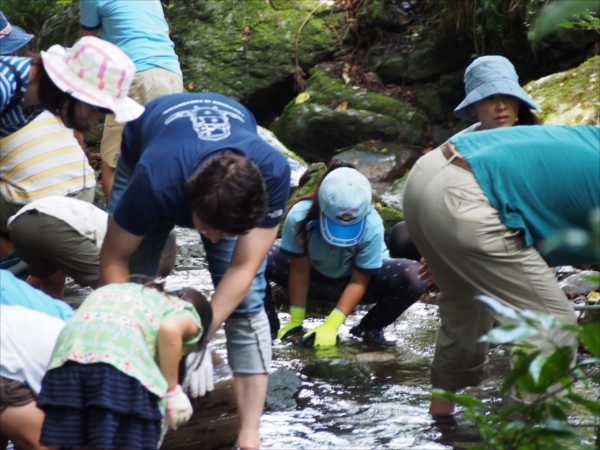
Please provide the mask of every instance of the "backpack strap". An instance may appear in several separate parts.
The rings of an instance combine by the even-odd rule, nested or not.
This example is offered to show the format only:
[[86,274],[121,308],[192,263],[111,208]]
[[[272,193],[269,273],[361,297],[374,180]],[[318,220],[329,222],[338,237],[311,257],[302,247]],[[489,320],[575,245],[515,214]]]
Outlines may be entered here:
[[12,73],[15,79],[16,83],[16,91],[11,100],[4,110],[0,114],[0,119],[5,116],[15,108],[24,97],[22,90],[22,80],[20,75],[17,69],[10,63],[4,60],[3,59],[0,63],[6,66]]

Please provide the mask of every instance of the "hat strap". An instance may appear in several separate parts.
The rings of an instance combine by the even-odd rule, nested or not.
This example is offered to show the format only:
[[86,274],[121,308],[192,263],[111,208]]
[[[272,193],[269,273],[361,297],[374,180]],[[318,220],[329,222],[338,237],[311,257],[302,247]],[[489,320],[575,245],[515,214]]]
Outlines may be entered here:
[[9,34],[12,30],[12,27],[10,23],[8,23],[6,27],[2,30],[0,32],[0,39],[4,37]]

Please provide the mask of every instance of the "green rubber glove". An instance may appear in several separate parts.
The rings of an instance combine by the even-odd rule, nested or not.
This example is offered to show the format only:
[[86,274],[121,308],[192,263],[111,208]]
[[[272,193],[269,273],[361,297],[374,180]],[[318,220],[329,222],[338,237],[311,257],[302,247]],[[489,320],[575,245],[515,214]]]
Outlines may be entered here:
[[346,319],[346,317],[339,309],[335,308],[330,314],[322,325],[318,326],[303,336],[302,343],[303,346],[324,347],[337,345],[337,333],[340,326]]
[[290,311],[291,319],[283,327],[278,330],[277,335],[278,339],[283,339],[291,334],[301,331],[303,322],[306,315],[306,308],[301,306],[291,306]]

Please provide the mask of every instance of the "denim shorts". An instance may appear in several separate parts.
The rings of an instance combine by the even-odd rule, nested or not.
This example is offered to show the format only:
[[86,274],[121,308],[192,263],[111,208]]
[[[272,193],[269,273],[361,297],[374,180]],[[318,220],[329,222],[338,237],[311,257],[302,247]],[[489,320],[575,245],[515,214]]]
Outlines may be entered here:
[[267,315],[263,308],[258,313],[245,317],[230,317],[225,323],[226,340],[227,344],[228,360],[230,366],[234,374],[269,374],[272,353],[270,327]]

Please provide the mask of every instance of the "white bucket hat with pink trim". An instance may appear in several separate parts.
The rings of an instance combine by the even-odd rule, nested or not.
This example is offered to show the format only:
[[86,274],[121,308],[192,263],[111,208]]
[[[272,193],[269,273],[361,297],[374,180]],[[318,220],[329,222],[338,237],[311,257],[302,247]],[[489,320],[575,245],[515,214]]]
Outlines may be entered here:
[[41,56],[46,72],[57,87],[77,99],[85,103],[110,110],[114,113],[116,122],[127,122],[135,119],[143,113],[144,107],[127,96],[131,84],[136,72],[135,66],[129,57],[115,45],[95,37],[88,36],[80,39],[70,48],[66,48],[59,45],[53,45],[46,51],[41,51]]

